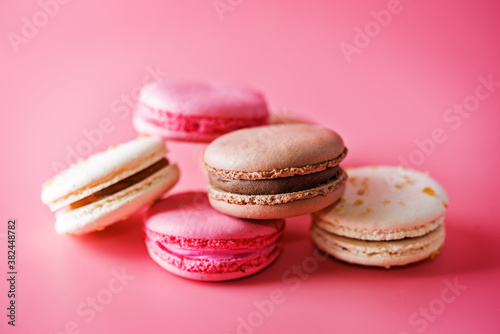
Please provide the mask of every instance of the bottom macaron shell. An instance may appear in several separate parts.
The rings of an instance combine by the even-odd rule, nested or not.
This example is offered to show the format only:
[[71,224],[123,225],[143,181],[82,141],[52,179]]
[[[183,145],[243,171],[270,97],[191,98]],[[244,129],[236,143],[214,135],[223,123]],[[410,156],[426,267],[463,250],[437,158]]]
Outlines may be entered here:
[[176,275],[190,279],[204,281],[224,281],[238,279],[252,275],[264,269],[277,259],[281,251],[281,243],[278,244],[269,254],[222,260],[191,259],[173,255],[163,250],[153,241],[146,241],[146,245],[151,258],[164,269]]
[[267,117],[249,118],[237,118],[233,117],[229,118],[219,118],[198,116],[176,115],[175,120],[171,120],[171,124],[167,122],[164,124],[149,120],[136,113],[133,118],[133,124],[136,130],[140,133],[172,140],[200,142],[210,142],[225,133],[243,128],[252,127],[265,124],[267,123]]
[[[215,199],[210,194],[218,191],[209,186],[209,200],[212,206],[219,211],[229,215],[241,218],[256,219],[272,219],[293,217],[311,213],[322,209],[336,202],[343,194],[345,187],[345,182],[340,182],[336,188],[325,196],[321,194],[310,198],[302,199],[280,204],[271,205],[249,204],[237,204]],[[242,197],[250,197],[244,195],[232,194],[235,198]]]
[[433,231],[421,237],[390,241],[365,241],[348,238],[329,233],[325,231],[313,224],[311,228],[311,234],[313,241],[319,249],[336,258],[350,263],[371,266],[390,267],[404,265],[433,257],[439,254],[444,244],[445,236],[445,230],[443,224]]
[[177,130],[178,131],[170,130],[165,128],[151,123],[146,120],[144,120],[140,117],[134,116],[133,120],[133,124],[135,128],[139,133],[162,138],[164,139],[184,141],[203,142],[209,142],[221,135],[221,133],[197,131],[193,131]]
[[177,165],[173,164],[166,167],[138,183],[106,198],[73,210],[62,210],[56,213],[56,220],[55,229],[59,234],[77,235],[95,231],[99,231],[137,211],[143,207],[157,199],[164,193],[176,184],[179,178],[179,171]]

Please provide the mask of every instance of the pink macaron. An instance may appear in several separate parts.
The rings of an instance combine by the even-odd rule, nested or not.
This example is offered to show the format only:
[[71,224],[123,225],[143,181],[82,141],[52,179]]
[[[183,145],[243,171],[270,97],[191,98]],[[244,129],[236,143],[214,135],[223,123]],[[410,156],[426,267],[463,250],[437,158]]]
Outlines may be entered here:
[[200,142],[209,142],[221,135],[237,129],[267,124],[269,115],[267,104],[262,94],[252,89],[238,85],[214,82],[176,81],[171,81],[154,82],[145,86],[141,92],[138,104],[133,120],[134,126],[139,133],[157,136],[167,139]]
[[153,205],[147,212],[144,219],[144,229],[146,246],[152,259],[169,272],[185,278],[204,281],[221,281],[237,279],[251,275],[260,271],[270,265],[279,256],[282,246],[282,238],[284,227],[284,220],[277,220],[257,221],[241,219],[225,215],[213,209],[208,202],[207,194],[203,192],[187,192],[171,196]]

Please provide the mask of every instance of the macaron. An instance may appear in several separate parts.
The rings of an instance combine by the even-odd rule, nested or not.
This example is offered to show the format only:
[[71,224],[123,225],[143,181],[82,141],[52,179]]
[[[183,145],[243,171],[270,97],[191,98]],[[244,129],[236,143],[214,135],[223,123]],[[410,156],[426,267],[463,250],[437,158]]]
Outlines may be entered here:
[[171,80],[152,83],[145,86],[141,91],[136,111],[133,118],[133,125],[139,133],[175,140],[201,142],[209,142],[221,135],[237,129],[267,124],[269,114],[267,104],[263,95],[259,92],[250,88],[233,84],[215,82],[175,81]]
[[179,171],[177,165],[169,163],[165,156],[167,152],[162,139],[150,137],[142,137],[91,156],[57,175],[45,183],[41,195],[42,202],[48,205],[52,211],[56,211],[56,218],[55,229],[59,234],[77,235],[89,232],[102,230],[107,226],[123,219],[157,199],[177,182],[179,177]]
[[303,215],[319,210],[337,201],[344,191],[347,175],[338,165],[344,158],[347,152],[341,137],[333,131],[322,127],[308,124],[283,124],[238,130],[220,137],[207,146],[204,156],[205,165],[209,173],[208,195],[211,205],[216,209],[234,217],[257,219],[275,219]]
[[223,281],[241,278],[257,273],[267,267],[277,258],[281,251],[284,226],[284,220],[274,220],[260,221],[240,219],[223,214],[215,210],[210,206],[205,192],[186,192],[170,196],[150,207],[144,218],[144,226],[145,242],[151,258],[162,267],[168,271],[179,276],[195,280],[208,281]]
[[358,168],[347,169],[349,180],[343,197],[333,205],[314,213],[311,233],[313,241],[320,249],[338,259],[359,265],[388,267],[403,265],[434,257],[439,254],[444,244],[445,236],[444,219],[449,200],[444,189],[427,174],[401,167],[381,166],[369,166]]

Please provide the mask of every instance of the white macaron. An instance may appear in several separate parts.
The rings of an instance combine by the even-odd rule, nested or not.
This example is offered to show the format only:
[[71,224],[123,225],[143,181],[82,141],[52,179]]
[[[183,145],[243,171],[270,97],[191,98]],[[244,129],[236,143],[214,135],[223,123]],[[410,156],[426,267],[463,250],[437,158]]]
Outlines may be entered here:
[[92,155],[86,160],[80,162],[52,178],[44,184],[41,196],[42,202],[48,205],[52,211],[56,211],[56,231],[61,234],[75,235],[102,230],[107,226],[123,219],[157,199],[165,192],[175,185],[179,177],[179,171],[177,165],[169,163],[165,156],[167,152],[163,140],[153,137],[140,137],[134,140],[111,148],[106,151]]

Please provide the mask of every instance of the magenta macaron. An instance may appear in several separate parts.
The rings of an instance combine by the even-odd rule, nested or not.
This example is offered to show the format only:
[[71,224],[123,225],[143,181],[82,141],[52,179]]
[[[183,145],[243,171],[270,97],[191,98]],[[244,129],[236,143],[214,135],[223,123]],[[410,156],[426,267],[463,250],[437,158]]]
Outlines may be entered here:
[[207,194],[203,192],[187,192],[174,195],[154,204],[146,213],[144,220],[144,229],[146,246],[150,255],[155,262],[168,271],[179,276],[196,280],[209,281],[222,281],[236,279],[248,276],[258,272],[270,265],[279,256],[282,246],[282,238],[284,227],[284,220],[253,221],[228,216],[213,209],[208,202]]
[[209,142],[221,135],[228,132],[243,128],[268,124],[269,113],[265,99],[261,93],[250,88],[233,84],[214,82],[182,81],[171,80],[158,82],[147,85],[142,89],[133,121],[134,126],[139,133],[175,140],[202,142]]

